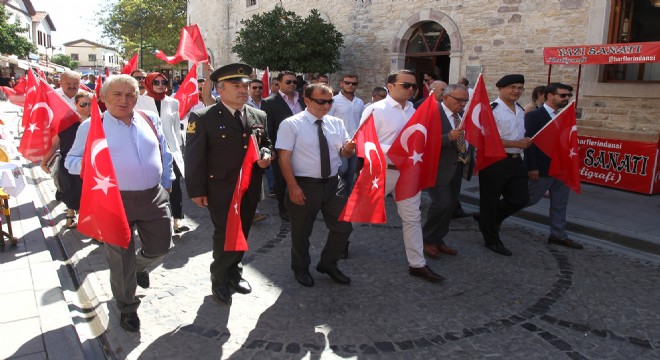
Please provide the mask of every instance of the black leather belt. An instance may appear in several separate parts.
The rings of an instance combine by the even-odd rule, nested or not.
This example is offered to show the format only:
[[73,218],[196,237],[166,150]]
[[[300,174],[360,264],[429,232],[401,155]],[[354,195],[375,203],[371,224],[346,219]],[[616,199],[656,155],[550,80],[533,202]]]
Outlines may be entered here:
[[295,179],[299,182],[318,183],[327,183],[334,179],[336,179],[336,176],[327,178],[318,178],[306,177],[302,177],[296,176]]
[[387,167],[387,169],[392,170],[398,170],[398,168],[394,165],[392,165],[388,164]]
[[521,157],[521,154],[519,153],[507,153],[507,157],[512,158],[517,158]]

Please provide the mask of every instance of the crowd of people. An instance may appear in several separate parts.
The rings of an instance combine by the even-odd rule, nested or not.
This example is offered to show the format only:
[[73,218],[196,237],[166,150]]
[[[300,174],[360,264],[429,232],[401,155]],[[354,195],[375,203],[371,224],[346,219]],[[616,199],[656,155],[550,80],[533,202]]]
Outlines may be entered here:
[[[532,144],[531,137],[568,104],[573,88],[558,82],[535,88],[527,110],[519,102],[526,82],[522,74],[505,75],[497,82],[498,96],[491,105],[506,157],[479,171],[480,204],[478,213],[468,214],[460,205],[459,197],[462,180],[472,178],[476,150],[465,138],[462,121],[473,91],[465,77],[450,85],[429,72],[419,81],[413,71],[400,70],[388,75],[384,87],[374,87],[367,105],[355,94],[360,85],[358,74],[343,74],[335,91],[324,74],[314,77],[308,82],[293,72],[281,71],[271,83],[269,96],[262,98],[265,84],[253,77],[250,65],[235,63],[214,69],[207,63],[204,76],[197,80],[199,103],[181,120],[178,101],[167,95],[170,80],[164,74],[137,69],[130,74],[109,76],[101,87],[101,99],[107,110],[102,114],[103,126],[132,236],[128,249],[105,243],[113,294],[121,313],[120,325],[127,331],[139,331],[137,286],[149,288],[149,271],[159,264],[171,248],[173,235],[191,230],[184,217],[182,182],[192,203],[208,209],[214,228],[211,270],[211,293],[222,302],[230,302],[234,293],[248,294],[252,289],[242,272],[243,251],[226,250],[227,222],[234,192],[252,137],[258,145],[259,158],[253,165],[251,181],[241,200],[240,213],[243,233],[247,239],[252,224],[267,217],[257,211],[258,203],[271,193],[277,200],[279,217],[291,225],[291,267],[295,280],[307,288],[315,285],[311,273],[310,238],[319,210],[329,231],[316,270],[339,284],[351,284],[351,278],[339,269],[340,259],[347,258],[353,224],[338,220],[360,170],[353,135],[371,114],[381,148],[386,153],[423,100],[432,95],[439,105],[441,132],[441,150],[435,186],[425,190],[431,200],[426,220],[422,222],[421,193],[395,203],[402,222],[402,240],[410,275],[434,283],[443,282],[443,276],[429,266],[426,259],[458,254],[451,244],[450,221],[471,215],[478,223],[486,247],[496,253],[511,256],[500,235],[501,223],[515,212],[538,201],[544,195],[550,196],[550,243],[578,249],[583,247],[566,235],[566,210],[569,192],[566,185],[548,175],[549,158]],[[67,71],[61,75],[58,93],[77,110],[81,120],[53,138],[53,146],[40,164],[47,174],[56,170],[59,197],[67,206],[67,229],[75,228],[82,187],[80,175],[93,95],[80,89],[81,74]],[[401,173],[387,158],[385,194],[393,193]],[[136,231],[141,241],[139,250],[134,238]]]

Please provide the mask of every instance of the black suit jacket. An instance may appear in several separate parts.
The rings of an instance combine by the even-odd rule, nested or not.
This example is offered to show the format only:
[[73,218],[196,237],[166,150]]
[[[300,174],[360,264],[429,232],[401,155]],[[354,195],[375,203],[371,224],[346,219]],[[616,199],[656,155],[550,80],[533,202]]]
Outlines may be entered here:
[[[214,105],[191,113],[188,124],[185,158],[185,171],[187,192],[190,198],[205,196],[209,196],[209,206],[214,206],[210,202],[215,199],[229,204],[249,145],[250,135],[255,134],[259,143],[261,155],[272,152],[272,145],[266,130],[267,125],[266,114],[262,111],[246,105],[246,125],[244,129],[222,103],[218,102]],[[250,199],[259,200],[263,170],[255,163],[253,167],[252,180],[246,194]]]
[[[261,102],[261,109],[266,113],[268,121],[268,134],[274,145],[276,142],[278,129],[283,120],[294,115],[288,105],[280,94],[279,92],[278,92],[269,96]],[[304,111],[306,107],[303,96],[300,94],[298,101]]]
[[[550,159],[546,154],[533,144],[523,151],[525,155],[524,160],[527,171],[531,171],[538,170],[540,176],[548,176],[548,173],[550,165]],[[550,114],[546,111],[545,107],[541,106],[525,115],[525,137],[532,137],[548,123],[552,120]]]
[[[458,162],[458,149],[455,141],[450,141],[448,137],[449,132],[453,129],[450,122],[454,119],[448,119],[444,110],[441,104],[438,104],[442,129],[441,142],[441,151],[436,182],[437,185],[448,185],[454,176]],[[468,146],[468,155],[469,161],[467,165],[466,176],[467,180],[471,179],[474,166],[474,146]]]

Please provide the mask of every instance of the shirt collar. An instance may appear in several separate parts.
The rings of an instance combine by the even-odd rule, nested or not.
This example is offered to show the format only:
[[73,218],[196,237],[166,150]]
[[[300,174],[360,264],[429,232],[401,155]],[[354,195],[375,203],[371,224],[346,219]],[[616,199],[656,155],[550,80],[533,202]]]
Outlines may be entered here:
[[224,106],[229,110],[232,115],[235,114],[235,113],[237,110],[241,112],[241,114],[243,114],[245,110],[245,105],[243,105],[241,109],[236,109],[232,107],[221,101]]
[[388,94],[385,99],[386,103],[392,107],[399,108],[401,108],[405,111],[409,109],[412,105],[413,104],[409,101],[406,101],[406,103],[405,107],[402,108],[402,107],[400,103],[395,100]]

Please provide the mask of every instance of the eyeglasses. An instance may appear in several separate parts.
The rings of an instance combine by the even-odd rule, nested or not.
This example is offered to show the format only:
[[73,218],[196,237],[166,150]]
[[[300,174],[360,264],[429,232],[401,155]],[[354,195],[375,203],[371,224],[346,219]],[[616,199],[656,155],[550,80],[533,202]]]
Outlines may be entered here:
[[344,85],[347,85],[358,86],[358,82],[344,81],[343,80]]
[[458,98],[451,95],[446,95],[452,98],[458,102],[461,103],[467,103],[469,100],[470,99]]
[[292,84],[297,84],[297,80],[287,80],[286,79],[285,84],[289,85]]
[[555,95],[560,97],[563,98],[568,98],[566,97],[570,98],[574,96],[573,95],[572,93],[564,93],[562,94],[555,94]]
[[89,102],[80,102],[76,104],[79,105],[79,106],[84,108],[85,107],[86,107],[92,103]]
[[402,83],[394,83],[394,85],[400,85],[406,90],[411,88],[414,90],[416,90],[418,86],[414,83],[404,82],[400,82]]
[[141,76],[134,76],[133,78],[137,80],[138,81],[144,81],[145,79],[145,77]]
[[507,88],[513,91],[518,91],[522,92],[525,91],[525,88],[521,86],[508,85]]
[[152,83],[152,85],[158,86],[161,85],[166,86],[168,84],[168,80],[153,80]]
[[329,100],[323,99],[316,99],[309,97],[307,98],[313,101],[319,105],[323,105],[328,104],[332,105],[334,99],[327,99]]
[[254,86],[256,87],[251,87],[252,90],[259,90],[263,89],[263,86]]

